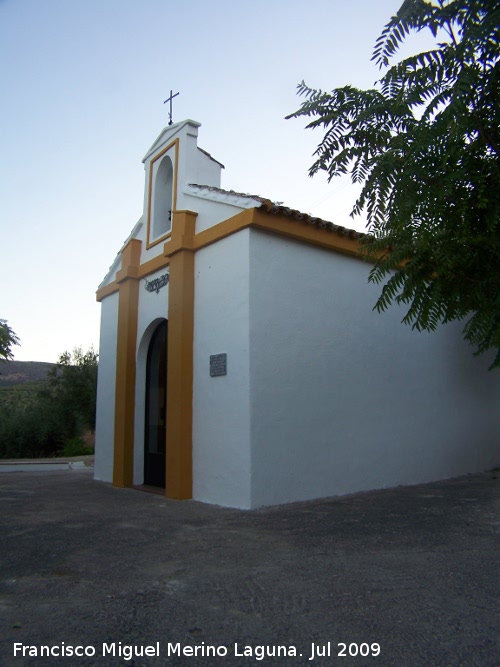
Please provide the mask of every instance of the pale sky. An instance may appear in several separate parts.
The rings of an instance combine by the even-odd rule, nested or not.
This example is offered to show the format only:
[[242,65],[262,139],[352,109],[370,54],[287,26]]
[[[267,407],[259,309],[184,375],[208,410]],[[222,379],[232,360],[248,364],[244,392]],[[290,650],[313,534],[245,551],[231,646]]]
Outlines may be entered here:
[[172,105],[174,123],[190,118],[201,123],[197,144],[223,163],[222,187],[265,197],[346,226],[363,230],[363,221],[348,217],[356,194],[346,182],[327,182],[323,174],[310,179],[308,169],[321,134],[304,130],[305,121],[283,119],[300,105],[295,86],[303,79],[309,85],[327,90],[347,84],[371,88],[380,73],[370,60],[376,37],[403,0],[253,0],[249,2],[221,0],[0,0],[1,122],[0,180],[1,284],[0,319],[6,319],[22,341],[14,350],[16,360],[56,361],[60,353],[78,346],[98,349],[100,308],[94,294],[126,237],[142,213],[144,180],[143,156],[168,121],[166,100],[170,90],[181,92]]

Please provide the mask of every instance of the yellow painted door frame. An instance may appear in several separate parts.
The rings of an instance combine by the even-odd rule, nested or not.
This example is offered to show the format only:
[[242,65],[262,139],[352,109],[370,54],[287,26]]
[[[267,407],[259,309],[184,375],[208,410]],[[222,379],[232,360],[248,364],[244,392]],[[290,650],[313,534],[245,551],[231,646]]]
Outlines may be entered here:
[[[188,211],[175,211],[173,215],[172,236],[164,245],[164,263],[169,265],[170,276],[169,280],[167,390],[166,463],[166,497],[178,499],[192,498],[192,419],[194,307],[194,241],[196,213]],[[122,269],[117,273],[116,282],[119,292],[116,377],[113,485],[119,487],[129,487],[133,485],[135,390],[139,294],[141,241],[133,238],[122,251]]]

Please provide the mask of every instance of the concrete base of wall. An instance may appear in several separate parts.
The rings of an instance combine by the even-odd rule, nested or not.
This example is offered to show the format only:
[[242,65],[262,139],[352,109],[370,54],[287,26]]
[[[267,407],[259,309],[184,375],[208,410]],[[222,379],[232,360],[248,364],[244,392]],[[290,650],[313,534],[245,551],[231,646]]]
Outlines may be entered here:
[[68,470],[91,470],[94,466],[94,456],[86,456],[84,457],[52,458],[50,459],[8,459],[0,461],[0,473],[9,472],[42,472]]

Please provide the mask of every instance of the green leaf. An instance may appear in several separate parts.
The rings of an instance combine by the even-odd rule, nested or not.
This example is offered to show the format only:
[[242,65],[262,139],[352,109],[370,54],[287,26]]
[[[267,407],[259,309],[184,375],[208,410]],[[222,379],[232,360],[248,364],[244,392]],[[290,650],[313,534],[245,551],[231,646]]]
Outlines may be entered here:
[[[396,302],[407,306],[404,322],[419,331],[436,329],[442,322],[465,320],[463,336],[480,353],[497,350],[492,368],[500,365],[500,0],[406,0],[384,28],[374,47],[373,60],[386,71],[374,89],[362,90],[347,86],[327,92],[310,88],[302,81],[297,93],[305,99],[299,109],[287,118],[307,117],[307,128],[323,131],[309,174],[325,171],[329,180],[339,175],[350,174],[352,181],[361,185],[361,191],[353,206],[351,216],[366,216],[369,231],[362,248],[362,255],[374,263],[368,280],[383,287],[374,309],[383,312]],[[390,63],[409,34],[428,29],[437,41],[434,48]]]

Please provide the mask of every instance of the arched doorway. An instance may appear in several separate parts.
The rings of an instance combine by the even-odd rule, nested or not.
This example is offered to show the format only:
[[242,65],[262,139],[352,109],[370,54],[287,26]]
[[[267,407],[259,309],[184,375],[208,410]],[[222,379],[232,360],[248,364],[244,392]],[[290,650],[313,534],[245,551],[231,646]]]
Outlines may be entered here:
[[154,331],[148,349],[146,369],[145,439],[144,444],[144,484],[159,487],[165,487],[166,462],[166,401],[167,379],[167,350],[168,324],[167,320],[163,320]]

